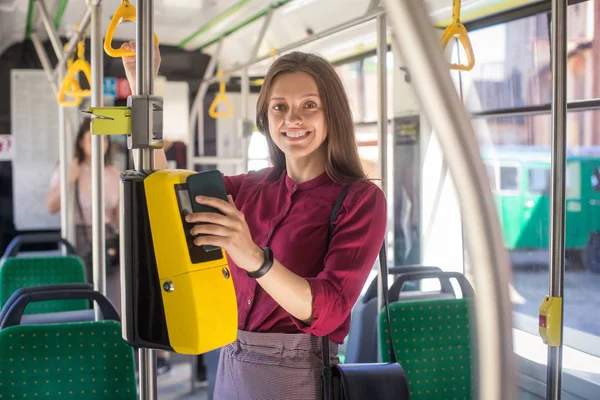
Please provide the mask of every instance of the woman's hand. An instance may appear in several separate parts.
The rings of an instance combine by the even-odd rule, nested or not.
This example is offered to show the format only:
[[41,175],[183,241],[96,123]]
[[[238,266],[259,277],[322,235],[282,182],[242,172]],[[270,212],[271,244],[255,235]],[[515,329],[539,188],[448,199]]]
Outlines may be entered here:
[[212,212],[190,214],[185,219],[190,223],[199,223],[190,231],[193,236],[204,234],[209,236],[199,236],[193,241],[197,245],[211,245],[223,248],[237,266],[249,272],[255,272],[261,267],[264,261],[263,251],[254,243],[243,213],[237,209],[230,195],[227,202],[213,197],[196,196],[196,201],[201,204],[221,210],[225,215]]
[[[136,56],[123,56],[122,60],[125,71],[132,93],[135,94],[136,90]],[[157,76],[161,61],[160,51],[158,45],[154,42],[154,71],[155,77]],[[122,44],[121,49],[129,50],[135,53],[136,49],[136,41],[130,41]]]

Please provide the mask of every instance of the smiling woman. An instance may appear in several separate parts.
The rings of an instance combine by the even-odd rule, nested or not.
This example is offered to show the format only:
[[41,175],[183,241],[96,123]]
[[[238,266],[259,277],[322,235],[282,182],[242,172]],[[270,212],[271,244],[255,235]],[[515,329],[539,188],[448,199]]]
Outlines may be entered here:
[[[365,177],[358,154],[349,102],[341,81],[331,64],[316,55],[295,52],[279,58],[268,71],[257,104],[257,126],[266,137],[273,167],[236,176],[224,177],[229,201],[211,198],[195,198],[197,202],[216,208],[222,213],[193,213],[186,218],[194,225],[191,231],[197,246],[212,245],[225,249],[235,284],[238,312],[238,335],[236,341],[222,349],[213,399],[226,400],[242,398],[263,399],[287,398],[314,400],[321,399],[321,337],[329,334],[331,363],[337,362],[337,348],[349,332],[351,311],[365,283],[382,245],[386,223],[386,204],[383,192]],[[336,199],[351,184],[335,220],[329,237],[329,222]],[[135,82],[135,63],[124,59],[128,78]]]

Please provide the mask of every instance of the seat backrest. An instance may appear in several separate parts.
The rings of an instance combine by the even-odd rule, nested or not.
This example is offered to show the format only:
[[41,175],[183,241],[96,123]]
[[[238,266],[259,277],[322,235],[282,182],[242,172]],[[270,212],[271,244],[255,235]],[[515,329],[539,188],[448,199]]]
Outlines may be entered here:
[[371,298],[367,303],[358,302],[354,308],[352,315],[349,335],[346,350],[344,362],[349,364],[354,363],[376,363],[378,351],[377,330],[377,318],[378,314],[377,305],[377,298]]
[[[344,363],[378,363],[378,342],[377,321],[379,313],[377,309],[377,277],[371,283],[363,298],[357,302],[353,310],[350,328]],[[390,302],[398,300],[405,301],[428,298],[430,299],[451,298],[455,297],[450,280],[446,278],[440,280],[442,290],[438,292],[423,292],[418,290],[418,285],[414,285],[413,290],[398,292],[393,299],[390,291]],[[396,274],[398,280],[407,273],[424,272],[444,273],[437,267],[415,265],[417,266],[403,266],[390,268],[390,273]]]
[[[471,374],[470,323],[470,309],[472,302],[471,298],[466,297],[457,299],[429,300],[398,302],[390,304],[390,312],[392,335],[397,360],[403,367],[408,377],[412,400],[427,399],[446,399],[451,398],[470,399],[472,387]],[[386,312],[380,312],[379,319],[382,347],[381,352],[383,361],[389,361],[389,344]]]
[[4,399],[19,398],[50,398],[55,399],[70,398],[102,400],[137,400],[137,395],[133,349],[122,340],[120,323],[115,321],[98,321],[63,324],[14,326],[0,330],[0,374],[1,378],[0,397]]
[[[11,295],[20,288],[53,284],[74,283],[86,283],[85,268],[81,259],[76,256],[67,256],[63,257],[35,257],[31,258],[19,257],[6,259],[0,267],[0,309],[4,305]],[[74,300],[61,300],[33,303],[27,307],[26,314],[36,314],[80,310],[89,308],[89,302],[83,298]]]

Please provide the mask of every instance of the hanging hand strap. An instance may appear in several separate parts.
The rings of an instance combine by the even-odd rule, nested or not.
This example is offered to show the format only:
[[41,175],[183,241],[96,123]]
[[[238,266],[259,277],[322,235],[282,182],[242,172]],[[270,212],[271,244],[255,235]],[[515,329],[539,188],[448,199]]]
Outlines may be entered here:
[[449,69],[465,71],[469,71],[475,66],[475,59],[468,33],[464,25],[460,20],[461,0],[453,0],[452,17],[452,23],[447,27],[442,36],[441,43],[444,50],[452,37],[457,37],[462,45],[467,56],[467,65],[457,64],[451,64]]
[[[382,277],[383,295],[388,328],[388,335],[390,344],[389,351],[390,361],[393,363],[397,362],[394,349],[392,336],[391,323],[389,311],[388,288],[388,275],[385,239],[379,253],[379,262],[380,266],[379,271]],[[332,400],[332,393],[331,376],[332,378],[329,345],[329,334],[322,338],[323,374],[324,400]],[[328,233],[327,250],[331,241],[333,230],[333,226],[344,199],[349,190],[352,185],[347,185],[339,195],[330,217]]]

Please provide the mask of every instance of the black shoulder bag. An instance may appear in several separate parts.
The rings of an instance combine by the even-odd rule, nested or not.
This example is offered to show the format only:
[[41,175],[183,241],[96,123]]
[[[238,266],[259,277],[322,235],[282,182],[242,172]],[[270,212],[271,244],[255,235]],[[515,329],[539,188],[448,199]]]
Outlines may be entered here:
[[[322,379],[323,387],[323,400],[410,400],[410,395],[407,378],[403,369],[396,360],[391,331],[389,312],[388,287],[387,278],[388,273],[384,241],[379,254],[380,270],[383,286],[383,295],[387,316],[390,347],[390,363],[356,364],[341,364],[331,365],[329,349],[329,335],[322,337],[323,369]],[[331,240],[333,228],[337,215],[350,186],[346,186],[342,191],[337,200],[330,218],[328,237],[328,247]]]
[[[105,246],[105,262],[107,270],[119,268],[120,263],[120,240],[118,234],[110,224],[105,224],[106,237]],[[93,251],[91,237],[91,226],[86,225],[82,222],[85,221],[80,199],[79,190],[79,184],[77,180],[75,183],[74,193],[75,201],[82,224],[78,228],[78,233],[80,233],[88,246],[86,246],[86,253],[80,255],[86,264],[91,266],[93,263]]]

